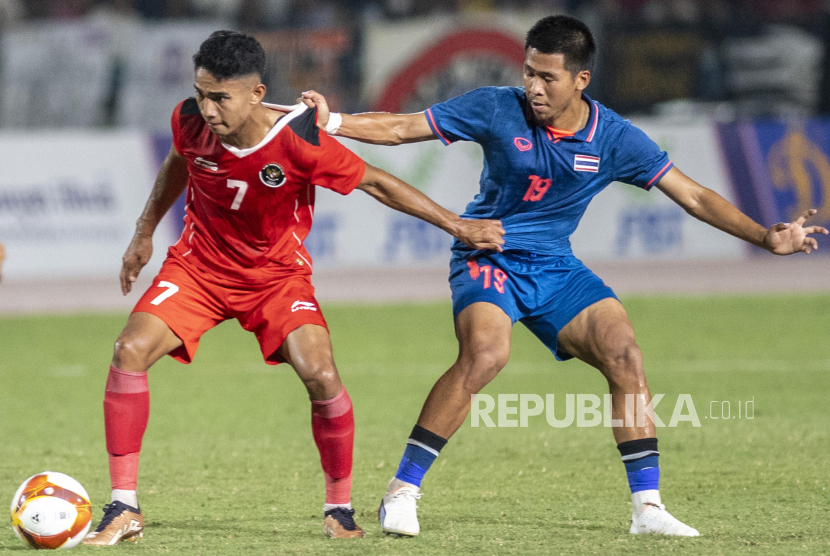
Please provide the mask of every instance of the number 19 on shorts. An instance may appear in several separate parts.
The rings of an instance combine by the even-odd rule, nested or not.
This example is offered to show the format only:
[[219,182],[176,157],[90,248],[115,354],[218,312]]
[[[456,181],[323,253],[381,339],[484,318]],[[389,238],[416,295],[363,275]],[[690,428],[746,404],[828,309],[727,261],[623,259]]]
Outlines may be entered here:
[[505,293],[504,285],[508,277],[504,271],[498,268],[494,268],[489,265],[478,265],[476,260],[471,260],[466,263],[470,269],[470,275],[473,280],[477,280],[483,276],[483,289],[488,289],[492,286],[501,294]]

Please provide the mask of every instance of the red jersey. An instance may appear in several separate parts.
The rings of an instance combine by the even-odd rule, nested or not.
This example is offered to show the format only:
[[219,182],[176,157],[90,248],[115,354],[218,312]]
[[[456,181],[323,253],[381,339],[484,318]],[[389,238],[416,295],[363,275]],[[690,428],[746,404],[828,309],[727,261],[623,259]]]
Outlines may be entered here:
[[282,116],[259,144],[245,150],[223,144],[210,130],[200,113],[195,99],[189,98],[178,105],[172,116],[173,143],[179,154],[186,158],[189,173],[183,234],[170,250],[171,255],[192,262],[224,277],[250,282],[266,282],[287,272],[311,273],[312,261],[303,243],[312,225],[316,185],[346,195],[359,184],[365,172],[365,165],[360,158],[318,128],[316,124],[317,111],[304,105]]

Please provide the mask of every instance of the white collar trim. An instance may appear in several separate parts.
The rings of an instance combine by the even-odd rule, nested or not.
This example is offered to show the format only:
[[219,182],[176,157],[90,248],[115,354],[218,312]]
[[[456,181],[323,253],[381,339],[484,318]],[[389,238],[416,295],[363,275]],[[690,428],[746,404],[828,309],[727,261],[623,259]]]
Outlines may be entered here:
[[309,107],[303,103],[299,103],[295,105],[283,105],[264,103],[262,104],[271,109],[289,113],[281,117],[261,141],[255,146],[245,149],[240,149],[226,144],[220,140],[220,144],[227,150],[239,158],[245,157],[259,150],[267,144],[291,121],[303,113]]

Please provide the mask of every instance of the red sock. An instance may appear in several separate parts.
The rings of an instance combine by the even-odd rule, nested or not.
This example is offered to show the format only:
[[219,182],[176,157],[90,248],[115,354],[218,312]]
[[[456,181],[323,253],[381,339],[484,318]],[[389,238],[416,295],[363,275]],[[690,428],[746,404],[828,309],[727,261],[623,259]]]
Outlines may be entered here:
[[352,477],[352,464],[354,433],[354,420],[352,404],[345,387],[335,398],[323,401],[312,401],[312,431],[315,442],[319,450],[326,483],[326,504],[348,504],[350,500]]
[[138,463],[142,440],[148,422],[150,399],[146,372],[134,372],[121,370],[111,366],[106,385],[104,403],[104,412],[107,450],[109,454],[109,461],[112,489],[129,490],[136,490],[138,470]]

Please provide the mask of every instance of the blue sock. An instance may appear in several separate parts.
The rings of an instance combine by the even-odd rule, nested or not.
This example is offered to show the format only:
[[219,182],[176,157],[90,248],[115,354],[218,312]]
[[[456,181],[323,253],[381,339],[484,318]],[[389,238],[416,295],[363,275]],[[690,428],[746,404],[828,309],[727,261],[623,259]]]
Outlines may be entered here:
[[658,457],[657,438],[647,438],[622,443],[618,445],[627,474],[629,484],[632,494],[644,490],[659,490],[659,481],[660,475]]
[[423,478],[447,441],[447,440],[417,425],[412,431],[395,477],[404,482],[420,487]]

